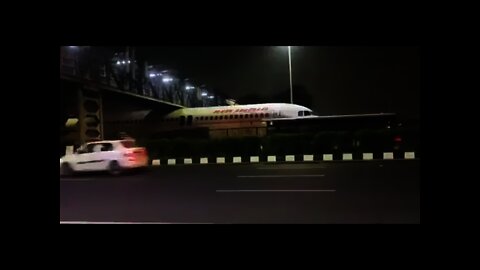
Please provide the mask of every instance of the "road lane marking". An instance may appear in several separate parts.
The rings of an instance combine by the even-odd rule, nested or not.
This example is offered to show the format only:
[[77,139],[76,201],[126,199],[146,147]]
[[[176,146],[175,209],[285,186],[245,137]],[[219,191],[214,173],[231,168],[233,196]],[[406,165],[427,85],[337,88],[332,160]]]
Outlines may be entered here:
[[216,190],[216,192],[336,192],[336,190],[332,190],[334,189],[330,190]]
[[65,179],[60,179],[61,183],[62,181],[65,182],[69,182],[84,181],[94,181],[98,179],[90,178],[69,178],[71,179],[65,178],[67,179],[63,178]]
[[273,170],[296,170],[294,169],[303,170],[311,170],[319,169],[323,169],[327,168],[323,166],[313,167],[312,166],[306,167],[278,167],[274,166],[276,167],[259,167],[255,169]]
[[291,177],[289,178],[298,177],[322,177],[326,176],[323,174],[319,174],[321,175],[251,175],[237,176],[237,178],[284,178]]
[[60,221],[60,224],[215,224],[213,223],[197,223],[179,222],[180,223],[172,222],[100,222],[80,221]]

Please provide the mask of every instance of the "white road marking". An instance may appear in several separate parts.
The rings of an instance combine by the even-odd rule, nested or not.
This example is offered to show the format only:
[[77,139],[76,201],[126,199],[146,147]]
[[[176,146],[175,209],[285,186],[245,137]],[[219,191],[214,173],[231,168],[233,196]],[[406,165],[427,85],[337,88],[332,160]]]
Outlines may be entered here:
[[81,221],[60,221],[60,224],[214,224],[212,223],[194,223],[182,222],[178,223],[174,222],[101,222]]
[[237,176],[237,178],[284,178],[288,177],[292,178],[297,177],[323,177],[326,175],[322,174],[318,174],[320,175],[251,175],[241,176]]
[[216,192],[336,192],[336,190],[216,190]]
[[264,170],[291,170],[300,169],[304,170],[311,169],[311,170],[318,169],[323,169],[327,168],[323,166],[314,167],[310,166],[306,167],[279,167],[276,166],[272,167],[259,167],[255,169]]
[[72,178],[68,179],[67,177],[67,179],[63,178],[65,179],[60,179],[60,181],[70,182],[81,181],[94,181],[99,179],[89,178]]

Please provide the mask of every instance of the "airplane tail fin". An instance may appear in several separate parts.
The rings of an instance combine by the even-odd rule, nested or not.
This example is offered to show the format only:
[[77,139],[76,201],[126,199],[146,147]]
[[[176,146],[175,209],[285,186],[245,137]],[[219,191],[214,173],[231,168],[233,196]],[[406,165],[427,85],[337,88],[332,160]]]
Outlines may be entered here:
[[231,106],[240,105],[235,101],[237,100],[231,99],[226,99],[226,103]]

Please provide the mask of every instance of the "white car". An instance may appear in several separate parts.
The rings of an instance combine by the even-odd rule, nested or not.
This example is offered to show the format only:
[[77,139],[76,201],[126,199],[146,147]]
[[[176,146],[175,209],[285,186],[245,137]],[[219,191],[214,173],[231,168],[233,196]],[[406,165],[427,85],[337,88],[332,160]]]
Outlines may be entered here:
[[148,157],[146,149],[142,147],[136,147],[134,140],[110,140],[106,141],[99,141],[88,143],[79,148],[75,153],[63,156],[60,160],[60,175],[70,175],[76,172],[95,171],[108,171],[112,174],[117,175],[124,169],[143,168],[148,166]]

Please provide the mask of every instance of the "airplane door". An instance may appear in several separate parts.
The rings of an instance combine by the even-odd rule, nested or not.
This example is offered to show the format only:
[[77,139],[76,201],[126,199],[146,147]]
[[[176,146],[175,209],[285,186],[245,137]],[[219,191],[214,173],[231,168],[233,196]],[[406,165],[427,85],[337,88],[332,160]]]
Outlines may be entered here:
[[192,124],[192,119],[193,119],[192,115],[189,115],[187,118],[187,126],[191,126]]

